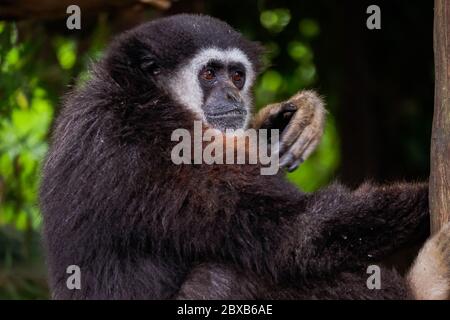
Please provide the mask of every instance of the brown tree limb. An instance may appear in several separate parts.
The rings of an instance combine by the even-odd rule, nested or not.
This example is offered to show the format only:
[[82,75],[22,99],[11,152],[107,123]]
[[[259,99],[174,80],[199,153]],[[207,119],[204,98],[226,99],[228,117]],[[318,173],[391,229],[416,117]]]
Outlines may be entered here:
[[42,20],[60,18],[67,15],[66,10],[69,5],[78,5],[81,9],[82,12],[91,14],[106,10],[126,8],[136,5],[149,6],[162,10],[168,9],[171,4],[171,0],[38,0],[0,0],[0,19],[5,20],[37,19]]
[[434,42],[435,64],[435,100],[431,152],[430,200],[431,222],[432,233],[438,231],[442,225],[450,220],[450,1],[446,0],[435,0]]

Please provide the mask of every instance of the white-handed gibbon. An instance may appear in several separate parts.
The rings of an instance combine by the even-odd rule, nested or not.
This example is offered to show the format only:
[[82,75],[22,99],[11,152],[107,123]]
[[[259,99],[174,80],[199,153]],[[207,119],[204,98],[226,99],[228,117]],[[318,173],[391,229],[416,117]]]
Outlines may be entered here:
[[[146,23],[117,37],[108,48],[105,55],[91,70],[91,79],[82,87],[69,94],[57,119],[43,173],[40,201],[44,219],[44,235],[52,296],[59,299],[218,299],[363,299],[448,298],[450,262],[448,226],[428,242],[408,280],[388,268],[382,268],[382,287],[372,291],[366,285],[368,265],[378,263],[401,246],[427,237],[429,224],[428,189],[426,184],[393,184],[381,186],[365,184],[353,192],[336,183],[315,193],[303,193],[286,180],[282,171],[275,175],[260,175],[259,164],[227,165],[186,164],[176,165],[171,161],[172,131],[181,128],[193,131],[194,120],[202,121],[204,127],[218,129],[275,128],[281,130],[280,166],[292,171],[315,149],[323,128],[324,111],[321,99],[312,91],[301,92],[285,103],[269,106],[252,119],[252,86],[260,69],[261,46],[244,38],[227,24],[214,18],[198,15],[176,15]],[[66,268],[75,264],[81,269],[81,290],[70,290],[66,285]]]

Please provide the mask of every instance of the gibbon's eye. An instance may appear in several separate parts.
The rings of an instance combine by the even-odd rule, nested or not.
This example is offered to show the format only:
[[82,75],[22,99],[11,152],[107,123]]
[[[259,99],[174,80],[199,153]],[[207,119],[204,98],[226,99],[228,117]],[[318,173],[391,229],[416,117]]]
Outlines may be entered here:
[[232,74],[231,78],[235,86],[240,89],[243,87],[245,79],[245,75],[243,72],[239,71],[234,71]]
[[215,78],[215,74],[214,70],[210,68],[207,68],[202,71],[201,76],[204,80],[209,81],[213,80]]

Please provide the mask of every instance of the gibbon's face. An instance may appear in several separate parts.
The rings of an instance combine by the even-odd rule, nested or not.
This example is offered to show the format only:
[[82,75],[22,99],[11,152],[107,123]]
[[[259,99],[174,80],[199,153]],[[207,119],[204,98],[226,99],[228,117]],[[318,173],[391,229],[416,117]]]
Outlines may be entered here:
[[226,23],[208,16],[182,14],[154,20],[121,34],[112,44],[105,57],[104,65],[116,84],[120,86],[127,99],[134,99],[142,104],[165,96],[184,107],[209,126],[221,130],[246,128],[250,120],[252,105],[252,97],[251,88],[257,73],[260,69],[260,57],[263,49],[259,44],[248,40]]
[[171,93],[178,101],[186,106],[210,126],[220,130],[245,128],[249,122],[252,104],[250,89],[254,79],[254,72],[248,57],[238,48],[227,49],[207,48],[201,50],[171,75],[167,84]]

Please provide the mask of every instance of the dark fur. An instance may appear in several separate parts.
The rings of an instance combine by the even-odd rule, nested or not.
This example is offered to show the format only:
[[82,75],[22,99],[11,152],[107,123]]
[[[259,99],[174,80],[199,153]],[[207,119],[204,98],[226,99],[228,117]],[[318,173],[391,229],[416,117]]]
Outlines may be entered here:
[[[94,69],[92,78],[86,85],[69,96],[57,120],[51,148],[44,168],[41,192],[41,205],[44,216],[44,231],[52,293],[54,298],[123,298],[127,299],[212,298],[407,298],[408,294],[404,280],[394,272],[383,270],[382,291],[366,289],[366,265],[379,261],[406,243],[425,236],[428,225],[427,186],[402,184],[381,187],[365,185],[354,192],[336,184],[314,194],[301,193],[281,176],[261,176],[257,165],[174,165],[169,156],[174,143],[170,141],[172,130],[182,127],[192,129],[193,115],[174,101],[155,84],[153,75],[145,73],[140,67],[142,56],[151,55],[161,69],[162,74],[170,72],[201,46],[240,47],[253,61],[257,61],[261,50],[222,22],[208,17],[181,15],[148,23],[122,35],[112,44],[105,57]],[[82,274],[82,290],[66,289],[66,267],[74,264],[80,266]]]

